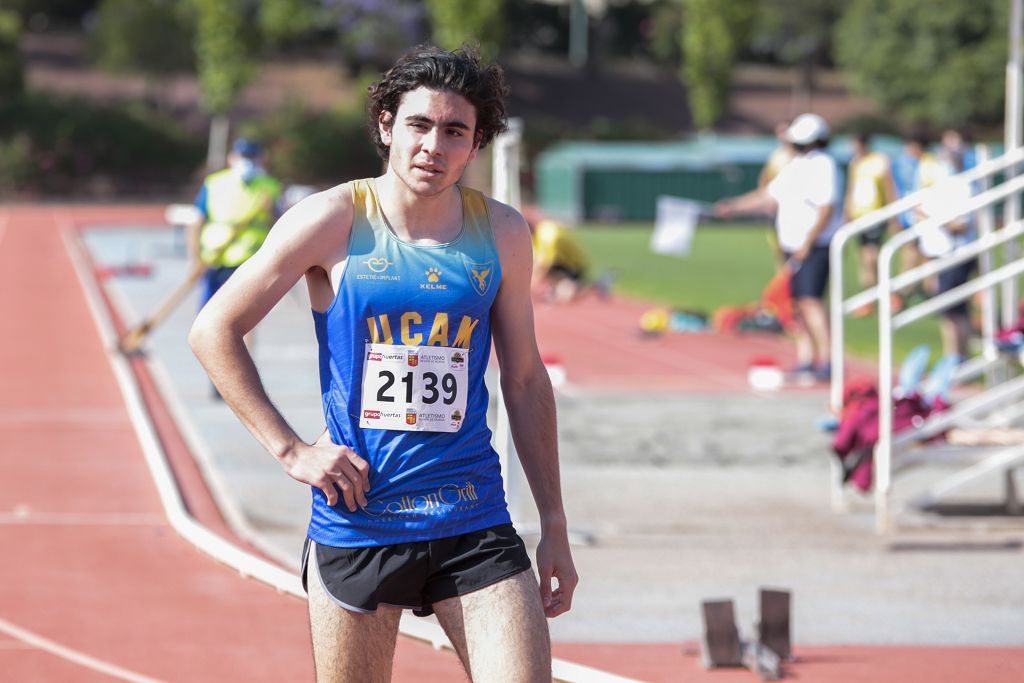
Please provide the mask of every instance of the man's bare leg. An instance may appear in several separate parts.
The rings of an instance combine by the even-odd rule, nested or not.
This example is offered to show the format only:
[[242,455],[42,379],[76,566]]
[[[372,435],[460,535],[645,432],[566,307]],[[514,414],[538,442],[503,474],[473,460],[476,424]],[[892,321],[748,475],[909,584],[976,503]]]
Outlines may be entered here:
[[963,360],[968,357],[968,342],[970,338],[971,330],[970,321],[967,315],[959,313],[947,313],[940,318],[940,333],[943,350],[944,355],[956,354]]
[[500,582],[465,595],[434,603],[433,608],[441,625],[452,642],[471,679],[478,683],[549,683],[552,677],[550,637],[537,582],[531,571],[524,571]]
[[388,683],[391,679],[392,665],[401,611],[397,608],[380,606],[375,614],[359,614],[341,607],[326,593],[311,557],[307,572],[309,614],[317,683]]
[[792,332],[793,337],[796,348],[796,357],[798,366],[807,366],[812,365],[815,359],[814,346],[810,332],[800,310],[799,306],[794,306],[794,326]]
[[828,319],[822,299],[810,297],[802,297],[796,301],[801,315],[810,336],[814,357],[821,362],[827,362],[830,357],[830,344]]
[[861,287],[865,288],[873,286],[877,284],[877,269],[879,249],[878,245],[871,243],[861,245],[859,252],[858,269],[858,279]]

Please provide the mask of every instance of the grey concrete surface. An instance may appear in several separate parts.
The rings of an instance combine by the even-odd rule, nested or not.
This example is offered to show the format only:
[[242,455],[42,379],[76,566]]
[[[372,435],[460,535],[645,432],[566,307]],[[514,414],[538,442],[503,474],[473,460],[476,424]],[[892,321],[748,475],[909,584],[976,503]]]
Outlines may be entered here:
[[[574,549],[581,581],[572,612],[551,622],[553,638],[565,641],[661,642],[698,639],[701,599],[734,597],[743,633],[751,634],[758,586],[789,588],[793,593],[795,641],[808,644],[1024,644],[1024,531],[1014,527],[981,530],[917,528],[888,536],[876,535],[869,499],[852,498],[852,511],[841,515],[829,510],[827,437],[812,428],[824,405],[824,393],[722,396],[569,393],[558,396],[563,488],[571,527],[592,535],[594,543]],[[286,476],[222,403],[211,400],[208,380],[186,346],[185,335],[195,309],[194,299],[181,307],[148,341],[149,354],[225,512],[270,555],[295,568],[308,514],[309,491]],[[313,440],[323,427],[312,324],[302,286],[293,290],[256,330],[255,358],[270,397],[302,437]],[[113,278],[106,283],[129,320],[143,317],[185,274],[180,242],[170,230],[95,230],[89,232],[86,241],[98,262],[117,264],[131,259],[153,262],[156,273],[149,279]],[[936,467],[897,480],[897,491],[909,491],[942,473]],[[997,499],[1001,481],[994,479],[975,486],[964,495]],[[523,529],[535,521],[524,514]]]

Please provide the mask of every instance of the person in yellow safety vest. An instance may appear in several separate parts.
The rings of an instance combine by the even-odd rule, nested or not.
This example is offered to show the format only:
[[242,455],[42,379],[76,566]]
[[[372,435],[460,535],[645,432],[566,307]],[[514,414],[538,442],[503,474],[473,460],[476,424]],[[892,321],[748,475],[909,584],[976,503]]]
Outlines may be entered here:
[[189,228],[187,238],[190,263],[200,262],[206,267],[201,284],[200,308],[206,304],[241,264],[257,252],[280,213],[281,186],[278,180],[269,175],[263,166],[264,158],[262,147],[254,140],[239,138],[234,144],[228,158],[228,167],[206,177],[194,203],[202,218]]
[[589,268],[589,261],[583,249],[565,226],[555,221],[544,219],[532,224],[534,258],[532,286],[534,293],[549,301],[563,303],[570,301],[578,296],[586,285],[586,280]]
[[[851,137],[852,156],[849,163],[844,222],[849,222],[868,214],[897,199],[890,161],[887,156],[879,152],[870,150],[870,135],[862,132]],[[860,245],[858,263],[858,277],[862,289],[874,286],[877,282],[877,262],[880,246],[885,236],[887,226],[883,223],[859,235]],[[874,310],[874,304],[868,304],[854,311],[854,317],[864,317]]]

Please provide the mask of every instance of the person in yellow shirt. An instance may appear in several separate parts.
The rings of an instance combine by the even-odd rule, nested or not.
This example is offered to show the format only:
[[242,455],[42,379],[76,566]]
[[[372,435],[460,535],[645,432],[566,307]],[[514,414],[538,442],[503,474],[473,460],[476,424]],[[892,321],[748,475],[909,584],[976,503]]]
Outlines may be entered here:
[[796,152],[792,144],[785,137],[790,124],[786,122],[779,122],[775,128],[775,133],[779,143],[778,147],[771,153],[760,173],[758,181],[758,188],[763,191],[779,172],[785,166],[796,156]]
[[[942,168],[934,154],[929,151],[929,138],[922,131],[915,131],[905,136],[902,153],[894,160],[892,171],[899,197],[903,197],[915,192],[932,186],[943,177]],[[901,253],[901,270],[906,271],[923,263],[924,260],[915,242],[907,243]],[[900,215],[901,226],[905,229],[910,227],[921,219],[920,213],[912,209]]]
[[[844,222],[850,222],[895,201],[897,197],[889,158],[883,154],[870,149],[870,136],[866,133],[856,133],[851,140],[852,154],[848,169],[848,179],[845,201]],[[860,245],[858,256],[858,276],[861,287],[867,288],[877,284],[877,264],[880,245],[885,236],[886,226],[881,225],[859,235]],[[875,306],[868,304],[857,310],[854,315],[859,318],[870,314]]]
[[544,219],[532,224],[534,261],[532,287],[535,294],[549,301],[560,303],[572,301],[582,293],[587,285],[587,277],[590,266],[589,261],[583,249],[567,227],[553,220]]

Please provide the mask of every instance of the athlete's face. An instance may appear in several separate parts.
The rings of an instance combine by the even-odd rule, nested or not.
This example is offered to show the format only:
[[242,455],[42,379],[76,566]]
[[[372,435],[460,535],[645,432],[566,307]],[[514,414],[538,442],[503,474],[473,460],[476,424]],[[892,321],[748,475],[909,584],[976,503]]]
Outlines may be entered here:
[[461,176],[467,164],[475,158],[477,149],[474,133],[477,119],[475,107],[463,96],[450,91],[438,91],[420,87],[404,94],[394,117],[388,112],[382,112],[378,123],[382,141],[389,146],[389,167],[415,194],[434,195],[454,185]]

